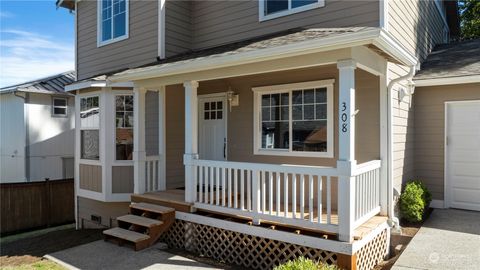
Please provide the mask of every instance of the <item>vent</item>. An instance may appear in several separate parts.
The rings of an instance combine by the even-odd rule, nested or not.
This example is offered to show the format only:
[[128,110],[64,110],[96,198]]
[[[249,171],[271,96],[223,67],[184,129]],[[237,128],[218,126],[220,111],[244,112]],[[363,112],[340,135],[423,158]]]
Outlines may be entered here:
[[101,216],[95,215],[91,215],[91,221],[92,221],[98,224],[101,224]]

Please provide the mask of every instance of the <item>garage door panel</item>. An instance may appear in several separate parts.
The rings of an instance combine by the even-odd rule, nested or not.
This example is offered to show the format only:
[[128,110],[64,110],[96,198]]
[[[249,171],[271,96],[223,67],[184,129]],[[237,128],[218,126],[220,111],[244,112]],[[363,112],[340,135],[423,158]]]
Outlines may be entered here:
[[447,189],[447,202],[450,207],[467,209],[480,211],[480,101],[476,102],[461,102],[449,103],[447,106],[447,137],[448,137],[446,165]]

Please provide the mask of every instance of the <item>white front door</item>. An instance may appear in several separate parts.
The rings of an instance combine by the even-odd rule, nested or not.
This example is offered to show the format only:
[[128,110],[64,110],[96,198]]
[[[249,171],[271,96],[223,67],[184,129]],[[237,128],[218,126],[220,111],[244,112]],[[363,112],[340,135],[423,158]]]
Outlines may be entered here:
[[467,209],[480,211],[480,101],[473,101],[471,102],[456,102],[448,103],[446,108],[447,112],[446,131],[447,136],[446,157],[446,199],[447,207]]
[[199,153],[199,158],[206,160],[219,160],[221,161],[226,160],[227,149],[226,118],[226,98],[224,94],[212,95],[199,96]]

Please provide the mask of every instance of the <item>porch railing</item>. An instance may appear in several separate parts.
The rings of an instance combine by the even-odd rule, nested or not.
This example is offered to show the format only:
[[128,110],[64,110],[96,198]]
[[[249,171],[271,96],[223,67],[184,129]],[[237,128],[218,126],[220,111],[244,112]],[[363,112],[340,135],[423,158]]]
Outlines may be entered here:
[[380,213],[380,176],[381,160],[374,160],[357,166],[355,174],[355,220],[354,227],[357,227],[372,217]]
[[145,192],[149,192],[156,191],[160,189],[159,182],[159,178],[160,176],[159,171],[159,167],[160,157],[158,156],[147,156],[145,162]]
[[[193,183],[196,188],[194,194],[194,204],[196,208],[251,218],[256,222],[263,220],[310,229],[339,233],[340,211],[345,211],[341,209],[337,210],[338,201],[347,196],[342,190],[338,190],[338,172],[336,168],[311,166],[287,165],[218,161],[193,159],[188,165],[193,166]],[[346,210],[354,212],[353,229],[380,212],[380,161],[372,161],[367,163],[359,165],[354,174],[355,181],[354,200],[355,208]]]
[[200,209],[216,211],[249,217],[256,221],[260,219],[314,229],[321,229],[334,232],[338,230],[336,221],[332,220],[332,177],[336,177],[336,169],[320,167],[264,164],[237,162],[230,162],[203,160],[193,160],[195,169],[194,178],[196,189],[195,206]]

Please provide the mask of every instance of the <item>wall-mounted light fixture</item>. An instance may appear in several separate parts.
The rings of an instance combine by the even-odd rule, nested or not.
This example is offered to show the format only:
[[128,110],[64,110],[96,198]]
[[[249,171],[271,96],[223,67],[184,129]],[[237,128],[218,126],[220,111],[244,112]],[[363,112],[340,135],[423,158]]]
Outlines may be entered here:
[[232,106],[239,106],[239,95],[237,94],[232,90],[231,91],[231,87],[229,87],[229,90],[227,92],[227,98],[229,105],[229,109],[230,113],[232,109]]
[[406,87],[401,87],[398,92],[398,97],[401,102],[405,96],[410,96],[414,94],[415,90],[415,84],[412,80],[408,80]]

